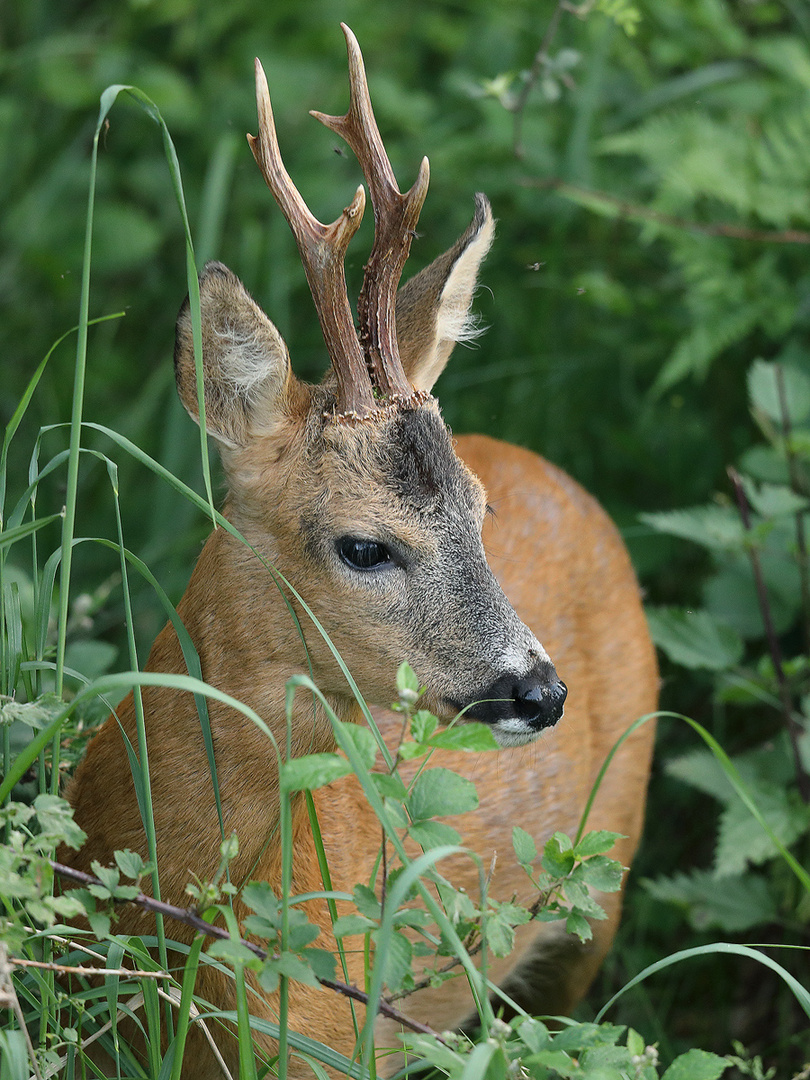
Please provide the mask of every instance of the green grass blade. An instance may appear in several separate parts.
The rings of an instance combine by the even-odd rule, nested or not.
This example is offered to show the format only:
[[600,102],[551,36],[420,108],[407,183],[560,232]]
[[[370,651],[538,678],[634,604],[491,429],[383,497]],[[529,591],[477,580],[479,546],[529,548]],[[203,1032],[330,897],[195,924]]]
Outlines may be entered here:
[[650,965],[632,979],[605,1004],[595,1018],[598,1024],[618,998],[631,988],[655,973],[682,961],[697,957],[713,954],[737,955],[755,960],[777,973],[791,990],[804,1013],[810,1018],[810,992],[777,962],[765,953],[751,947],[734,943],[719,942],[682,950]]

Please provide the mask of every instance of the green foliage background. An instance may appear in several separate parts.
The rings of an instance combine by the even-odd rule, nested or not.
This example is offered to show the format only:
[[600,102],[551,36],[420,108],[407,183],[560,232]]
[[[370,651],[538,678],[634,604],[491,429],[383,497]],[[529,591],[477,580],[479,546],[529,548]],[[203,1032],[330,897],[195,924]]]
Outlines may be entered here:
[[[640,523],[637,514],[704,502],[752,438],[744,377],[753,359],[783,355],[810,371],[805,349],[810,318],[810,13],[802,0],[646,0],[633,36],[597,8],[584,19],[563,11],[544,74],[527,99],[517,154],[512,102],[558,7],[552,0],[376,1],[8,0],[0,12],[0,422],[6,424],[32,371],[51,344],[77,321],[90,146],[100,93],[109,83],[134,83],[157,103],[177,145],[199,263],[218,257],[239,274],[287,339],[298,375],[316,379],[324,365],[324,349],[292,240],[253,163],[243,133],[255,130],[251,59],[258,54],[267,71],[286,165],[317,217],[330,221],[346,205],[360,177],[356,163],[306,111],[342,112],[348,99],[340,19],[352,26],[364,51],[377,117],[402,188],[410,184],[423,153],[431,158],[432,184],[407,274],[450,245],[470,219],[474,191],[486,191],[501,224],[476,306],[489,330],[474,349],[460,349],[436,390],[453,429],[485,431],[535,449],[567,469],[599,498],[622,526],[647,592],[655,602],[687,604],[699,597],[706,556]],[[157,128],[122,98],[113,111],[100,160],[90,315],[126,314],[92,329],[86,416],[123,432],[189,482],[199,484],[196,433],[175,400],[171,363],[174,320],[185,290],[183,236]],[[120,472],[125,538],[177,599],[205,532],[185,504],[126,460]],[[92,591],[88,618],[75,629],[75,648],[95,644],[87,663],[110,664],[122,638],[114,553],[107,566],[77,550],[76,589]],[[672,818],[677,838],[649,842],[641,868],[670,871],[705,854],[696,795],[660,775],[653,783],[653,825]],[[12,450],[12,472],[23,483],[36,430],[69,417],[74,357],[70,338],[56,352]],[[101,466],[84,465],[78,534],[112,535],[114,527]],[[707,681],[678,674],[667,678],[665,703],[699,715],[712,713]],[[152,596],[145,590],[136,609],[139,643],[145,650],[160,624]],[[665,936],[682,933],[682,923],[642,896],[636,909]],[[370,240],[370,214],[349,256],[350,291],[356,294]],[[626,964],[644,963],[653,948],[637,929],[628,932]],[[736,975],[720,975],[712,995],[734,1004]],[[744,745],[746,734],[723,714],[717,718]],[[676,736],[664,732],[664,753],[683,749]],[[60,480],[53,480],[49,501],[61,506]]]

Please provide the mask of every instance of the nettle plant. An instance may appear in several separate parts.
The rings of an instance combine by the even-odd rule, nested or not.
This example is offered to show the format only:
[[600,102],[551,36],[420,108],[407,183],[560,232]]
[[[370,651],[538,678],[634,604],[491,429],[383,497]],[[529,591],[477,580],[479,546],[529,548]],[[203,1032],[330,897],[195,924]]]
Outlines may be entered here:
[[755,361],[747,374],[751,413],[765,440],[744,452],[737,469],[729,469],[730,489],[705,506],[643,516],[655,529],[700,544],[710,554],[712,569],[704,585],[702,607],[693,609],[670,607],[647,611],[654,640],[674,663],[709,675],[715,700],[722,709],[744,709],[756,716],[757,734],[731,761],[768,829],[753,829],[749,807],[741,801],[720,759],[708,749],[696,750],[666,763],[666,771],[720,802],[720,813],[712,867],[648,883],[654,895],[682,906],[695,927],[715,926],[732,933],[775,921],[806,926],[810,920],[810,895],[795,878],[781,872],[784,850],[790,848],[799,864],[806,866],[810,857],[810,579],[807,533],[810,508],[810,377],[798,361],[798,353],[789,347],[777,362]]
[[[212,880],[188,883],[189,910],[176,909],[142,894],[139,881],[151,868],[131,851],[116,852],[114,867],[93,864],[94,876],[70,872],[82,885],[53,896],[53,874],[68,871],[49,857],[58,842],[78,847],[85,839],[65,801],[42,794],[30,805],[11,801],[3,809],[7,843],[2,849],[5,912],[0,922],[0,948],[19,965],[12,1000],[20,1028],[0,1032],[5,1077],[29,1076],[28,1051],[43,1077],[85,1061],[81,1047],[83,1025],[99,1025],[118,1058],[120,1075],[172,1077],[179,1072],[188,1022],[206,1015],[205,1003],[191,995],[200,963],[226,963],[239,981],[250,968],[268,992],[291,979],[344,992],[413,1028],[403,1039],[409,1056],[449,1077],[609,1080],[656,1080],[661,1074],[657,1050],[633,1030],[609,1023],[566,1023],[558,1032],[519,1009],[508,1023],[492,1014],[485,1033],[432,1032],[407,1020],[407,996],[422,986],[464,976],[473,958],[485,979],[487,955],[508,956],[514,944],[515,928],[532,920],[565,920],[568,931],[584,943],[593,935],[588,921],[605,917],[590,891],[613,892],[621,886],[623,868],[607,855],[618,835],[606,831],[584,832],[584,824],[575,840],[555,832],[541,849],[521,827],[514,827],[514,855],[526,873],[530,905],[487,898],[487,867],[480,867],[480,896],[458,889],[440,872],[440,859],[458,849],[459,835],[446,817],[475,809],[478,799],[471,781],[429,761],[437,748],[481,753],[498,748],[487,726],[474,723],[444,727],[418,704],[422,693],[407,663],[396,675],[403,734],[391,765],[381,760],[373,732],[331,716],[340,750],[287,760],[282,767],[282,808],[296,792],[311,791],[354,771],[381,823],[381,846],[376,881],[360,882],[343,900],[352,910],[335,918],[334,934],[344,949],[363,948],[367,959],[365,992],[337,981],[335,955],[317,947],[318,931],[289,895],[278,898],[266,882],[249,884],[241,895],[253,913],[243,923],[250,940],[240,939],[230,904],[229,864],[239,851],[236,835],[222,842],[220,867]],[[117,911],[126,903],[140,904],[156,914],[191,921],[199,931],[182,972],[165,973],[148,950],[151,941],[116,936]],[[147,1034],[160,1027],[160,996],[179,1004],[175,1038],[166,1055],[147,1037],[149,1068],[138,1067],[117,1027],[139,998],[146,999],[144,1023]],[[71,975],[71,993],[54,986],[50,1008],[53,1031],[36,1052],[27,1032],[36,1030],[36,1012],[43,1007],[45,963],[31,956],[52,956],[57,947],[62,953],[55,967]],[[729,1067],[729,1059],[691,1049],[662,1073],[666,1080],[714,1080]],[[329,1049],[298,1036],[297,1049],[310,1052],[314,1076],[325,1076],[318,1064],[341,1066]],[[433,887],[446,918],[438,927],[417,900],[419,879]],[[86,935],[60,923],[61,918],[85,915],[95,939],[88,950]],[[303,689],[319,693],[305,676],[289,681],[289,701]],[[405,762],[419,765],[406,782],[399,773]],[[345,1062],[349,1076],[371,1076],[365,1069]],[[513,1009],[501,991],[494,1010]],[[413,841],[421,854],[411,859],[404,845]],[[104,986],[93,985],[91,975],[106,974]],[[228,931],[210,924],[222,915]],[[259,1075],[276,1075],[277,1061]],[[291,861],[293,844],[283,845]]]

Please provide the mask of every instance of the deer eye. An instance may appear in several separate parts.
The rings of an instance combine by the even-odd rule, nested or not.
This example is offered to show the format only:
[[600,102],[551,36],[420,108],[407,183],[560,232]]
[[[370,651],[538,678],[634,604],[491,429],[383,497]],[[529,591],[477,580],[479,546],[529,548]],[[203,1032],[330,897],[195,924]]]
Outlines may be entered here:
[[385,546],[375,541],[344,537],[339,540],[337,546],[341,560],[347,565],[354,569],[363,571],[373,569],[385,565],[391,565],[393,561],[391,554]]

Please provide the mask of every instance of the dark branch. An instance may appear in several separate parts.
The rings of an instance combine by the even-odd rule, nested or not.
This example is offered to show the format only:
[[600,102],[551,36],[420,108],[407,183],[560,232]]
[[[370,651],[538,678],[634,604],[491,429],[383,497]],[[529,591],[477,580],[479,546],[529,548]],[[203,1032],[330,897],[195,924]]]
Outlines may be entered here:
[[[134,903],[148,911],[171,918],[190,926],[202,934],[222,940],[231,940],[231,936],[225,929],[213,925],[202,918],[194,909],[178,907],[140,893],[130,901],[115,901]],[[378,1005],[380,1013],[415,1032],[434,1036],[442,1041],[440,1036],[431,1028],[407,1016],[382,999]],[[93,876],[49,859],[51,866],[56,874],[81,886],[98,885],[103,887],[103,883]],[[318,982],[324,987],[368,1006],[369,996],[357,987],[334,980],[318,978]],[[240,939],[240,943],[250,950],[262,961],[271,955],[265,950],[248,940]]]

